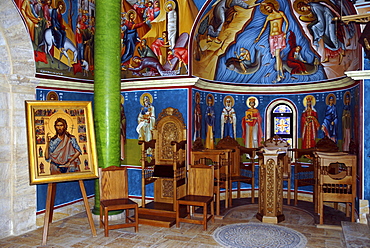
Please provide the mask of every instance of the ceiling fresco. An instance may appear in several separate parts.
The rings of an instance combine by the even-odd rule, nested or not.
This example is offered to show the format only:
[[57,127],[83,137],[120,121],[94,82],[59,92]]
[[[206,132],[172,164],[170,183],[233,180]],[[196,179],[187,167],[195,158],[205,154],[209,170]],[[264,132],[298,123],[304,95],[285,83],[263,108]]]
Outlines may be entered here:
[[[136,79],[155,78],[175,78],[179,76],[193,76],[222,83],[243,84],[292,84],[321,81],[343,77],[345,71],[354,71],[361,68],[361,48],[358,43],[360,28],[353,23],[345,24],[333,18],[356,13],[351,1],[317,0],[252,0],[122,0],[121,9],[121,81]],[[94,68],[95,0],[13,0],[19,11],[29,32],[33,47],[36,67],[36,76],[54,78],[70,79],[82,82],[93,82]]]
[[361,66],[359,60],[361,49],[358,44],[359,28],[352,23],[346,24],[334,20],[334,18],[355,13],[351,1],[315,0],[311,1],[307,0],[284,1],[278,0],[251,1],[229,0],[214,1],[202,15],[197,25],[193,39],[193,74],[202,78],[222,82],[245,84],[284,84],[304,82],[314,82],[342,77],[345,71],[358,70]]

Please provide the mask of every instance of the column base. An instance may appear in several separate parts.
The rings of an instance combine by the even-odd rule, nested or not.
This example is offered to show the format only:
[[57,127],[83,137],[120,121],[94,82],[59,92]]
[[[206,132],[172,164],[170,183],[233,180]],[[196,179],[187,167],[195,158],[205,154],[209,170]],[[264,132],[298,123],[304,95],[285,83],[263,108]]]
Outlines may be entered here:
[[270,223],[275,224],[281,222],[285,220],[285,218],[284,214],[283,214],[276,216],[264,216],[263,214],[259,213],[257,213],[256,216],[257,219],[264,223]]

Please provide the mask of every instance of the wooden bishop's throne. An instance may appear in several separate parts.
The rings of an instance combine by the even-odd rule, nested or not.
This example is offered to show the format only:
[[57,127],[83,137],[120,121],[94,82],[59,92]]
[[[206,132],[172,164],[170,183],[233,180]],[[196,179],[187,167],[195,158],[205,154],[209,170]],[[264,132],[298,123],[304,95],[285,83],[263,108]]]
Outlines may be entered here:
[[[154,128],[152,131],[153,139],[147,142],[142,140],[138,141],[141,148],[142,155],[141,159],[142,171],[142,203],[139,209],[139,223],[155,226],[166,227],[170,227],[176,223],[176,200],[186,194],[186,176],[187,172],[186,163],[186,126],[182,114],[175,108],[168,107],[161,112],[156,120]],[[154,184],[154,201],[146,201],[146,189],[149,184]]]

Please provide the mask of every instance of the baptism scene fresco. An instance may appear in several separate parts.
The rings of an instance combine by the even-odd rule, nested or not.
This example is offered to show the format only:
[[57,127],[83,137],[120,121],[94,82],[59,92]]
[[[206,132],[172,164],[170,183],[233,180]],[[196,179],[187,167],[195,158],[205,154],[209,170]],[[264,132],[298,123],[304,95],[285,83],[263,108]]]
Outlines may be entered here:
[[[121,9],[121,78],[172,77],[179,75],[189,75],[211,80],[223,82],[258,84],[293,83],[318,81],[342,77],[345,71],[356,70],[361,66],[356,58],[360,55],[361,48],[358,44],[358,27],[352,23],[346,24],[333,20],[333,18],[355,13],[351,1],[319,0],[294,0],[289,1],[275,0],[211,0],[122,0]],[[71,78],[84,82],[93,80],[94,66],[95,0],[13,0],[23,18],[33,45],[37,75]]]
[[196,27],[194,38],[193,74],[202,78],[223,82],[259,84],[308,82],[342,77],[345,71],[356,70],[361,66],[356,58],[360,55],[358,41],[358,28],[352,23],[347,25],[341,22],[335,21],[334,18],[355,13],[351,1],[319,0],[270,0],[258,1],[221,0],[212,2],[202,16]]

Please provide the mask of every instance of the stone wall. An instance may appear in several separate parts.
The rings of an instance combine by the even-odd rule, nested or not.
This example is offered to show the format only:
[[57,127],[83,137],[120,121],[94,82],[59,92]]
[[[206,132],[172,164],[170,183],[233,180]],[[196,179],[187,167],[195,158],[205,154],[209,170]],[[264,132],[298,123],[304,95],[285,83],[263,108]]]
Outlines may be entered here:
[[24,100],[31,100],[35,99],[35,88],[37,84],[35,77],[35,66],[32,46],[26,29],[17,10],[11,0],[0,1],[0,118],[0,190],[3,194],[0,194],[0,238],[12,235],[17,235],[36,228],[36,187],[29,185],[26,127],[25,108]]

